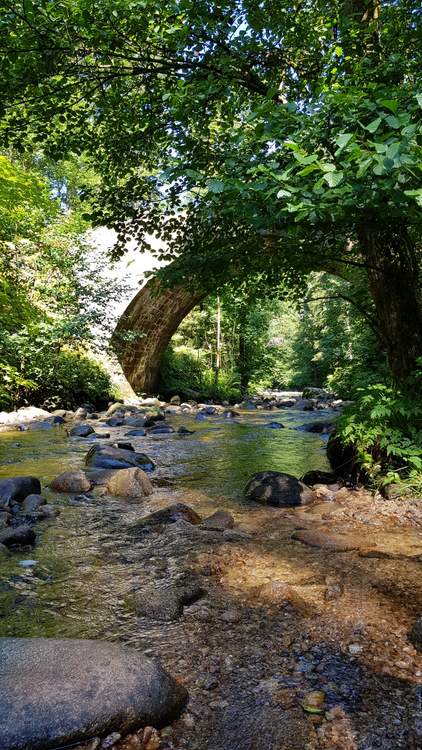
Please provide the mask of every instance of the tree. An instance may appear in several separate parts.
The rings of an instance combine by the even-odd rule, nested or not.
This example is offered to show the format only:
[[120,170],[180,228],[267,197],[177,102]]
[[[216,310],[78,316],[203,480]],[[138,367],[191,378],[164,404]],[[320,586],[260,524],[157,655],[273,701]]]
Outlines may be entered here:
[[164,5],[156,0],[64,0],[58,4],[5,2],[1,23],[4,73],[0,91],[3,104],[3,138],[24,147],[28,140],[44,139],[52,155],[70,149],[88,151],[103,181],[95,197],[94,219],[117,228],[122,245],[134,233],[144,245],[146,232],[158,232],[168,242],[163,258],[178,257],[178,280],[198,279],[211,287],[225,278],[243,278],[264,270],[270,283],[283,277],[291,285],[311,270],[323,270],[346,277],[349,268],[364,268],[376,311],[378,332],[396,382],[408,377],[422,351],[422,318],[419,283],[422,190],[420,184],[422,94],[418,92],[420,64],[420,8],[417,0],[312,0],[308,2],[229,0],[218,5],[201,0],[174,0]]

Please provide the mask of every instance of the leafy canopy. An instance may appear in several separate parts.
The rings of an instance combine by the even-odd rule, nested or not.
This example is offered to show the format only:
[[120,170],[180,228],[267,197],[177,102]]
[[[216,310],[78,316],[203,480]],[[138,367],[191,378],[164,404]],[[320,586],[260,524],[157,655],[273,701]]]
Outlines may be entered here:
[[41,1],[7,5],[0,25],[5,55],[1,88],[4,138],[24,146],[29,141],[45,139],[52,155],[69,150],[88,151],[103,181],[99,190],[94,189],[94,219],[116,227],[122,244],[132,233],[145,245],[145,232],[159,232],[167,241],[164,259],[182,255],[178,268],[182,278],[200,273],[206,263],[209,277],[253,272],[256,265],[274,266],[289,279],[293,269],[328,268],[335,262],[360,263],[355,230],[362,223],[402,222],[416,231],[420,225],[422,190],[420,182],[421,160],[420,9],[417,0],[339,0],[303,2],[232,0],[216,4],[200,0],[173,0],[165,4],[152,0],[63,0],[59,3]]

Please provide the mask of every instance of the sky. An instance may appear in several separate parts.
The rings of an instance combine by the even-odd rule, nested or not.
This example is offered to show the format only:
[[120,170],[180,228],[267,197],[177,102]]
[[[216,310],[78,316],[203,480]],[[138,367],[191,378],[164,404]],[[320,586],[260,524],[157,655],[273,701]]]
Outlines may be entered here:
[[[113,302],[116,319],[123,313],[128,304],[142,286],[146,283],[145,272],[158,268],[162,264],[150,253],[140,253],[137,247],[136,241],[131,241],[127,246],[127,252],[120,261],[103,270],[104,276],[119,282],[127,278],[127,294],[123,295],[120,300]],[[90,234],[90,238],[93,244],[103,249],[111,249],[116,241],[116,233],[112,230],[102,227],[92,230]],[[153,237],[147,236],[152,246],[158,248],[163,246],[162,242]]]

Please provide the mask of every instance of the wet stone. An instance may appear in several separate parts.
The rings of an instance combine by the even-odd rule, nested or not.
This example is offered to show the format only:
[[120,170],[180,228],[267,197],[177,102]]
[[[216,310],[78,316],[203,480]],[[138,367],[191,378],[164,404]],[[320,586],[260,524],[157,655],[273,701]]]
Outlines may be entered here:
[[134,650],[117,645],[98,641],[8,638],[0,638],[0,645],[0,747],[16,750],[41,750],[58,747],[116,732],[123,733],[152,723],[156,726],[166,725],[179,714],[186,700],[186,691],[169,676],[157,662]]
[[61,474],[53,480],[50,486],[53,491],[68,493],[82,493],[90,490],[93,484],[83,471],[77,471],[73,472],[69,471]]
[[149,587],[143,591],[136,594],[135,599],[135,604],[137,615],[163,622],[168,622],[178,619],[183,613],[183,608],[188,605],[198,600],[204,593],[203,587],[196,581],[188,582],[160,589],[155,587]]
[[201,528],[206,529],[221,531],[228,529],[232,529],[234,526],[234,518],[229,512],[219,509],[215,513],[203,520],[201,524]]
[[140,530],[152,526],[152,527],[160,525],[173,524],[183,520],[192,525],[196,525],[201,523],[201,518],[191,507],[182,503],[176,503],[154,512],[140,519],[130,526],[130,530]]
[[36,534],[32,528],[25,524],[14,527],[9,527],[0,531],[0,544],[1,544],[7,547],[33,545],[36,539]]

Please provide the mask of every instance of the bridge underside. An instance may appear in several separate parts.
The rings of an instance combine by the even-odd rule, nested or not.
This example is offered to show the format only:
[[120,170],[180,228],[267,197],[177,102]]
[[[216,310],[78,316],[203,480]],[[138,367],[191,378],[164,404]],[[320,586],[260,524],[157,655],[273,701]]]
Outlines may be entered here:
[[152,393],[156,392],[160,368],[165,350],[173,335],[184,318],[204,297],[204,293],[190,291],[179,285],[172,288],[163,288],[158,279],[153,278],[138,293],[128,306],[119,321],[113,335],[113,346],[126,378],[136,393]]

